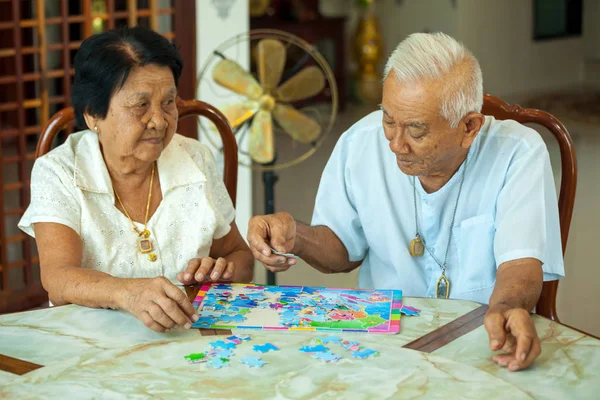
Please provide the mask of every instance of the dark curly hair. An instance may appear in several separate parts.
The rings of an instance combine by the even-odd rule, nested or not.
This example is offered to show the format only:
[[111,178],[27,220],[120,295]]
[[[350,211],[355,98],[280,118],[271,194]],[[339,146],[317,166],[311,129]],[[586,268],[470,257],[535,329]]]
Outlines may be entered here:
[[71,100],[78,128],[85,129],[87,125],[84,119],[84,112],[98,118],[105,118],[107,114],[112,95],[123,86],[133,68],[152,64],[169,67],[172,72],[176,86],[183,67],[183,62],[180,54],[176,47],[167,39],[154,31],[140,27],[125,27],[93,35],[84,41],[74,57],[75,76],[72,91]]

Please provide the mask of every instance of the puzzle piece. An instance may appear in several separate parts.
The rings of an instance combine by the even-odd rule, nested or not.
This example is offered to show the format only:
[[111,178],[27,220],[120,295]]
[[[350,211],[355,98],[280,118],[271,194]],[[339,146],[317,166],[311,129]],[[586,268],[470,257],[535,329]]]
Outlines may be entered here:
[[233,322],[240,323],[246,320],[247,319],[243,316],[238,314],[234,314],[232,315],[223,315],[220,320],[220,321],[225,322]]
[[345,340],[343,341],[342,342],[342,346],[343,346],[345,350],[351,350],[355,351],[358,350],[359,343],[354,341],[349,341]]
[[299,350],[299,351],[306,352],[325,352],[329,350],[328,348],[324,346],[319,344],[320,345],[312,346],[302,346]]
[[265,353],[271,351],[277,351],[280,349],[270,343],[267,343],[263,345],[255,345],[253,346],[253,350],[256,351],[263,353]]
[[184,356],[184,358],[190,363],[203,363],[208,361],[208,358],[205,353],[194,353]]
[[260,357],[245,357],[239,361],[249,367],[261,367],[265,364],[267,364],[266,362],[260,359]]
[[224,349],[217,352],[216,353],[217,356],[221,358],[228,358],[234,355],[233,351],[229,349]]
[[411,306],[403,305],[401,309],[401,313],[408,316],[419,316],[420,310],[416,308]]
[[374,350],[370,349],[363,349],[359,351],[354,351],[352,354],[353,357],[364,359],[370,356],[377,356],[379,355],[379,351]]
[[337,362],[341,357],[334,354],[335,353],[329,352],[319,352],[312,355],[313,358],[320,359],[326,362]]
[[340,337],[334,336],[328,336],[326,337],[318,337],[315,339],[312,340],[316,343],[323,344],[334,343],[339,344],[343,341],[342,340]]
[[207,366],[211,367],[212,368],[219,369],[223,367],[227,367],[229,366],[228,359],[218,358],[212,358],[207,362]]
[[217,341],[209,343],[211,347],[216,348],[228,349],[232,349],[236,347],[237,346],[233,343],[227,343],[221,340],[217,340]]

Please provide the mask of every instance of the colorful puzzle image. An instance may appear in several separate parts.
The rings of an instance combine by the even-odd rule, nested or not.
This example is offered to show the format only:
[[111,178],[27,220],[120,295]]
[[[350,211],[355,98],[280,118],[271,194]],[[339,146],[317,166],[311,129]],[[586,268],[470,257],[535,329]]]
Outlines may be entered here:
[[398,290],[335,289],[322,287],[272,286],[245,284],[206,283],[200,290],[193,304],[198,310],[200,319],[191,326],[198,328],[228,329],[235,328],[279,330],[344,331],[379,333],[398,333],[400,329],[400,312],[402,308],[402,292]]

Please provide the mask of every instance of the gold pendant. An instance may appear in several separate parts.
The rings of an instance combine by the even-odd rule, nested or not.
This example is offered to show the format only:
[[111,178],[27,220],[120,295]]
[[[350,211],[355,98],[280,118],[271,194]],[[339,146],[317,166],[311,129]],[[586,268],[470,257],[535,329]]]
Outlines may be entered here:
[[148,255],[148,260],[152,262],[155,262],[157,259],[157,255],[153,253],[152,253]]
[[152,241],[149,239],[145,238],[141,238],[139,239],[138,240],[138,248],[140,252],[140,253],[144,254],[152,252],[153,248]]
[[448,278],[446,277],[445,273],[442,273],[436,284],[436,298],[443,298],[448,299],[450,290],[450,282]]
[[418,257],[423,256],[424,252],[424,245],[422,241],[418,235],[413,239],[412,239],[410,243],[409,250],[410,255],[414,257]]

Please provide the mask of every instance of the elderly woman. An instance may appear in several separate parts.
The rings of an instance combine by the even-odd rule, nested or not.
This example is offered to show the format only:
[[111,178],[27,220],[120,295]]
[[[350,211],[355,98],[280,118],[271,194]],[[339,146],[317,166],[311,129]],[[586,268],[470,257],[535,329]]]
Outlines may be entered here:
[[31,176],[31,203],[18,226],[35,239],[39,250],[42,283],[54,305],[72,303],[90,307],[120,309],[128,311],[153,330],[164,331],[178,326],[188,328],[198,317],[190,302],[176,284],[188,284],[210,280],[250,281],[253,273],[253,257],[235,225],[233,204],[219,175],[210,150],[197,141],[176,134],[178,115],[176,106],[177,86],[183,64],[179,53],[169,41],[155,32],[141,28],[129,28],[101,33],[84,40],[75,58],[75,76],[72,99],[77,125],[89,129],[70,135],[65,143],[36,161]]

